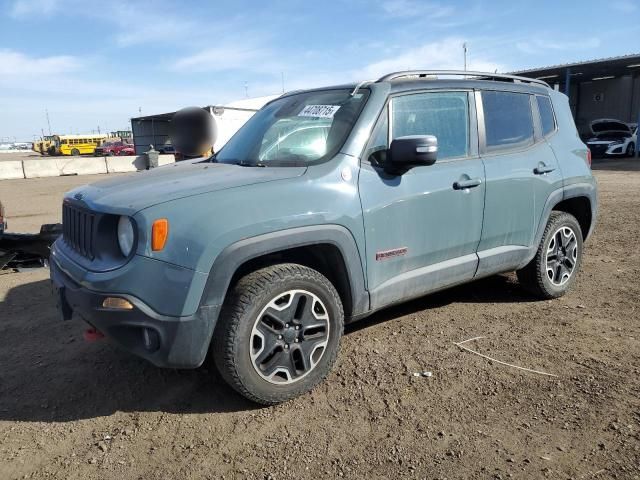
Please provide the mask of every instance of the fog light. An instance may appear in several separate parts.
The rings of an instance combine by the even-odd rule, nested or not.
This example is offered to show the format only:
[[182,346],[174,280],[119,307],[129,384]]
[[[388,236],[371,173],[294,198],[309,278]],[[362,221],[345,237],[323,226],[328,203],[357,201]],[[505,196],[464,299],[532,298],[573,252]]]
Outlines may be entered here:
[[102,307],[104,308],[122,310],[131,310],[135,307],[127,300],[122,298],[114,297],[108,297],[103,300]]
[[160,339],[158,334],[155,330],[148,328],[143,328],[143,338],[144,346],[148,352],[153,352],[159,349],[160,343]]

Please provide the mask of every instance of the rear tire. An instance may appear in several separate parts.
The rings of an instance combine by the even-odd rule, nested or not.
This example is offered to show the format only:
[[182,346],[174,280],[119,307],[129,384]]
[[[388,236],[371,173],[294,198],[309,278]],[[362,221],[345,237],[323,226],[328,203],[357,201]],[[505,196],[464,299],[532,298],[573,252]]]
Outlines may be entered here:
[[535,256],[527,266],[517,272],[518,279],[524,288],[534,295],[543,299],[550,299],[559,297],[565,294],[574,284],[581,264],[583,249],[583,240],[581,228],[575,217],[565,212],[555,211],[551,214]]
[[217,324],[212,345],[214,361],[221,375],[230,386],[249,400],[265,405],[272,405],[283,402],[308,392],[326,377],[336,359],[343,330],[344,318],[343,307],[338,293],[329,280],[317,271],[298,264],[279,264],[255,271],[240,279],[226,299]]
[[71,155],[74,156],[78,156],[80,155],[80,151],[77,149],[75,148],[71,150]]

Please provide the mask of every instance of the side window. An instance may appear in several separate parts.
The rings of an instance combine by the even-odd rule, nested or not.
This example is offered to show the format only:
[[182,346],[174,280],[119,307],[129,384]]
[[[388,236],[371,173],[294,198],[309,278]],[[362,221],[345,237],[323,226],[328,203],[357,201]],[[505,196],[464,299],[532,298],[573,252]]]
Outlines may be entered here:
[[392,138],[416,135],[436,135],[438,142],[438,159],[461,157],[467,156],[469,152],[469,117],[468,94],[464,92],[429,92],[398,97],[393,99],[392,110]]
[[543,136],[545,136],[553,132],[556,127],[553,109],[550,98],[546,96],[537,95],[539,96],[536,96],[538,108],[540,115],[541,124],[542,128]]
[[482,93],[487,151],[501,150],[507,148],[518,148],[525,147],[534,143],[534,129],[529,94],[491,91],[483,91]]

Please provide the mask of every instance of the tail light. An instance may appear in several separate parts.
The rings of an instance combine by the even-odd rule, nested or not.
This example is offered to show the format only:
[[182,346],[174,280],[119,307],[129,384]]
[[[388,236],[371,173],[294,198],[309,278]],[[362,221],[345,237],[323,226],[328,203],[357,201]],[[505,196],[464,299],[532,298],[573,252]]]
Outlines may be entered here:
[[589,167],[590,168],[591,168],[592,162],[592,157],[590,149],[587,149],[586,162]]

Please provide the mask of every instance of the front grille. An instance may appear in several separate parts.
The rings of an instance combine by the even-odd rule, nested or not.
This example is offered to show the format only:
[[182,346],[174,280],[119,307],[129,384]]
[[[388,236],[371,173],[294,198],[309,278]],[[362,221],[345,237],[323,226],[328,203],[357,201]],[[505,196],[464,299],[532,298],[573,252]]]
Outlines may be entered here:
[[91,260],[95,258],[93,250],[93,236],[95,221],[95,215],[66,203],[63,206],[63,238],[68,245],[79,254]]
[[605,154],[609,146],[610,145],[604,144],[591,144],[587,146],[590,148],[592,155],[600,156]]

